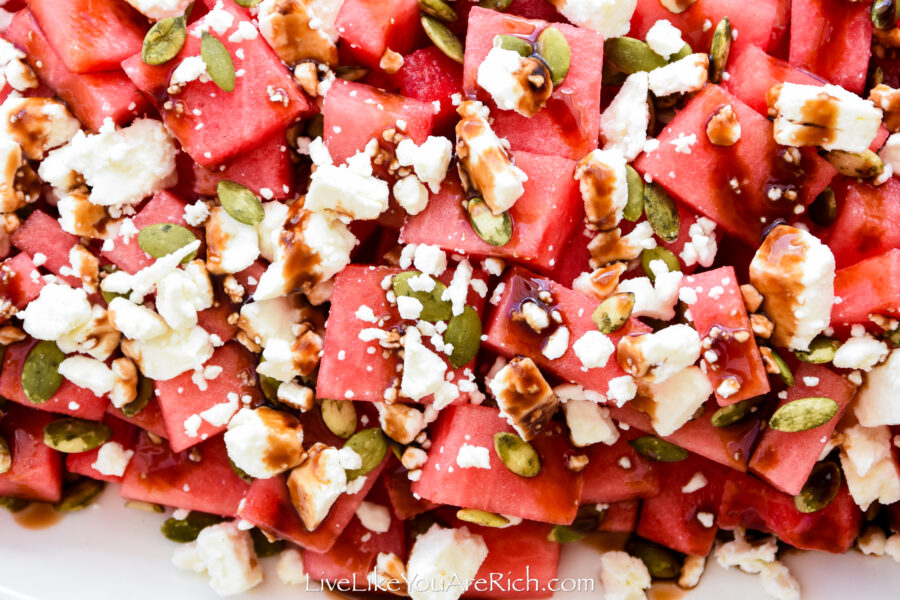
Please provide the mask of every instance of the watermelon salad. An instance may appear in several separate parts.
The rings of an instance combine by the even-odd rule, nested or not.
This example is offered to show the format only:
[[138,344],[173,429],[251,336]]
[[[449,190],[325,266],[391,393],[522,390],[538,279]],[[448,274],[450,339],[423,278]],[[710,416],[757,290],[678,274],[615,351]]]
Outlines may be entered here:
[[900,556],[900,232],[900,1],[819,0],[646,0],[9,0],[0,13],[0,178],[0,504],[16,518],[38,508],[76,513],[106,490],[132,508],[159,513],[161,534],[173,542],[173,566],[205,576],[218,595],[240,594],[261,583],[261,559],[272,560],[284,585],[335,584],[422,600],[549,597],[560,591],[560,547],[603,536],[607,548],[586,575],[607,600],[639,600],[665,579],[687,590],[699,585],[707,560],[755,575],[767,597],[798,600],[802,586],[778,557],[783,549]]

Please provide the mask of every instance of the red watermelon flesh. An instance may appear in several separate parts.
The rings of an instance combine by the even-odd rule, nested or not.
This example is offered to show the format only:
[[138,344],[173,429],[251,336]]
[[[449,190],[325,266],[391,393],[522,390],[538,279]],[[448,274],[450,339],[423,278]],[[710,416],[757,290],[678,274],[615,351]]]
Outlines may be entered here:
[[373,69],[380,69],[380,61],[387,49],[405,55],[415,48],[417,41],[422,35],[421,27],[419,23],[419,12],[416,0],[345,0],[337,16],[335,27],[341,36],[345,51],[357,59],[360,63]]
[[767,116],[768,111],[766,95],[771,87],[785,82],[806,85],[824,85],[826,82],[818,76],[795,67],[785,61],[772,57],[756,46],[748,46],[730,61],[728,71],[731,77],[722,83],[722,87],[762,115]]
[[0,496],[12,496],[30,500],[52,502],[58,501],[61,495],[62,477],[62,454],[43,444],[43,429],[47,424],[56,419],[55,415],[44,412],[32,410],[12,404],[7,404],[3,409],[5,416],[0,422],[0,435],[8,442],[12,458],[12,464],[10,470],[0,476]]
[[513,0],[505,11],[507,13],[531,19],[540,19],[553,22],[564,22],[566,20],[548,0]]
[[605,515],[599,526],[599,531],[615,533],[625,533],[634,531],[636,527],[640,506],[640,500],[626,500],[607,504],[605,510]]
[[[214,291],[215,296],[214,305],[210,308],[198,312],[198,325],[204,329],[211,335],[217,336],[221,342],[227,342],[233,339],[238,330],[237,325],[227,322],[230,315],[236,312],[236,308],[221,289],[215,286]],[[246,291],[245,297],[249,297],[249,290]]]
[[864,259],[882,254],[893,248],[900,248],[900,231],[890,225],[900,220],[900,181],[893,177],[880,186],[875,186],[849,178],[839,176],[832,183],[839,211],[837,219],[830,229],[831,235],[826,241],[834,255],[838,269],[854,264]]
[[659,464],[644,457],[635,450],[628,442],[644,434],[635,428],[621,429],[619,439],[614,445],[596,444],[586,447],[585,452],[590,461],[583,471],[584,483],[581,496],[581,504],[598,503],[616,503],[629,500],[655,496],[660,492],[659,473]]
[[[554,92],[544,108],[534,117],[528,118],[511,111],[504,111],[492,108],[491,113],[494,119],[492,126],[497,135],[508,139],[512,149],[557,156],[578,160],[597,146],[599,130],[603,37],[597,32],[564,24],[553,25],[567,37],[571,51],[571,65],[567,77]],[[481,98],[487,100],[489,96],[476,85],[478,67],[492,48],[494,37],[499,34],[535,35],[548,24],[544,21],[535,21],[476,7],[470,12],[466,42],[463,87],[469,95],[478,92]]]
[[835,279],[835,297],[842,300],[833,306],[831,321],[833,326],[837,327],[860,323],[870,324],[869,314],[891,315],[896,318],[900,309],[900,249],[895,249],[836,271]]
[[4,36],[27,54],[29,63],[43,82],[57,94],[69,107],[76,117],[92,131],[98,131],[106,118],[110,118],[118,125],[124,125],[147,110],[149,103],[131,81],[119,70],[99,73],[79,74],[70,71],[52,48],[29,10],[25,9],[17,13]]
[[[100,449],[99,448],[85,452],[66,454],[66,467],[67,471],[99,480],[111,482],[120,482],[123,477],[103,474],[91,466],[97,459]],[[114,442],[119,444],[126,450],[133,450],[135,446],[138,430],[133,426],[108,414],[107,414],[102,421],[112,428],[112,435],[107,443]]]
[[264,200],[292,198],[294,188],[294,170],[283,131],[279,131],[266,139],[259,145],[241,154],[223,167],[207,168],[193,162],[193,173],[194,177],[193,192],[205,196],[217,196],[217,183],[224,179],[238,183],[250,189]]
[[24,309],[30,301],[38,297],[45,284],[44,280],[39,273],[28,253],[21,252],[14,257],[3,261],[0,265],[0,297],[8,301],[19,310]]
[[[420,480],[413,483],[412,490],[422,497],[437,503],[506,514],[532,520],[561,524],[571,523],[575,516],[583,482],[581,474],[574,474],[566,468],[567,455],[574,453],[568,445],[559,425],[541,434],[530,442],[541,456],[542,466],[540,474],[531,478],[524,478],[509,471],[500,460],[495,451],[493,437],[495,433],[513,431],[495,408],[472,405],[460,405],[445,408],[431,431],[432,446]],[[491,469],[461,468],[457,465],[457,455],[464,444],[489,448]]]
[[[432,194],[427,208],[421,213],[408,219],[401,232],[401,243],[423,243],[436,244],[450,252],[463,252],[471,257],[498,256],[527,264],[542,272],[550,271],[565,255],[567,237],[579,226],[583,216],[583,206],[577,183],[573,178],[575,162],[565,158],[521,152],[512,152],[514,162],[529,176],[524,185],[525,192],[509,211],[513,224],[513,236],[509,243],[500,247],[488,245],[475,233],[461,204],[466,197],[455,175],[444,180],[439,194]],[[554,219],[545,218],[553,213]]]
[[117,409],[110,403],[107,408],[107,413],[114,416],[118,419],[132,424],[144,430],[164,438],[168,436],[156,396],[152,396],[144,409],[132,417],[126,417],[121,411]]
[[430,105],[436,101],[440,102],[440,112],[434,116],[434,128],[436,133],[452,137],[454,126],[458,118],[452,99],[453,94],[462,94],[462,67],[434,46],[418,50],[405,57],[403,66],[396,75],[397,86],[401,95]]
[[775,19],[767,51],[773,56],[783,60],[787,60],[789,53],[790,23],[791,11],[791,0],[777,0]]
[[390,461],[383,474],[383,481],[393,512],[397,518],[407,520],[440,506],[425,499],[413,496],[411,489],[411,483],[407,475],[408,471],[396,459]]
[[825,366],[805,363],[801,363],[794,373],[795,384],[787,389],[787,396],[779,402],[779,407],[798,399],[810,397],[825,397],[833,399],[838,405],[838,413],[826,423],[816,428],[800,432],[783,432],[768,427],[762,434],[750,462],[750,470],[776,488],[790,495],[797,495],[801,490],[827,442],[831,436],[846,407],[853,398],[855,387]]
[[71,286],[80,288],[83,284],[79,279],[73,276],[60,274],[63,267],[71,268],[69,253],[72,247],[78,244],[79,238],[63,231],[58,221],[38,208],[25,221],[10,237],[12,244],[17,248],[27,253],[33,257],[39,253],[47,257],[42,266],[61,278]]

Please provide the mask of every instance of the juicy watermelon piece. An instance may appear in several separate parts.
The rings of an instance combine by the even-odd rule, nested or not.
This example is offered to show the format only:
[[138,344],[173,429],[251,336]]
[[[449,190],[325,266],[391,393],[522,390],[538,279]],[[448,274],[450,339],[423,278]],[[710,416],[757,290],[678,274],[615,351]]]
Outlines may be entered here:
[[[167,64],[158,66],[145,65],[138,54],[121,62],[126,74],[138,88],[154,100],[167,127],[181,143],[184,150],[200,165],[212,168],[258,145],[299,118],[310,113],[313,108],[262,36],[238,42],[228,40],[242,21],[250,24],[247,13],[230,0],[224,0],[224,9],[235,16],[232,26],[222,34],[215,34],[235,60],[235,69],[245,73],[237,79],[233,92],[223,92],[212,82],[192,81],[177,96],[170,96],[167,91],[171,73],[183,59],[200,54],[200,37],[192,34],[200,27],[196,22],[188,28],[187,40],[179,55]],[[237,58],[240,49],[244,59]],[[273,91],[277,91],[278,99],[274,99]]]
[[218,182],[223,179],[233,181],[247,187],[264,199],[285,199],[293,197],[294,185],[294,170],[284,133],[279,131],[263,141],[260,145],[241,154],[222,168],[206,168],[193,162],[193,193],[205,196],[216,196]]
[[48,413],[29,409],[9,403],[3,409],[5,416],[0,422],[0,434],[9,444],[12,457],[12,464],[10,470],[0,476],[0,496],[12,496],[36,501],[57,502],[61,496],[62,476],[62,454],[43,444],[43,428],[57,417]]
[[[707,366],[706,372],[720,405],[724,406],[768,393],[771,387],[755,340],[734,269],[728,266],[720,268],[684,278],[682,288],[690,287],[696,292],[697,301],[689,306],[690,312],[695,328],[703,339],[710,335],[713,328],[729,333],[743,331],[751,336],[745,342],[713,336],[714,341],[710,349],[719,359],[712,363],[704,359]],[[720,385],[727,379],[736,380],[740,385],[737,392],[724,396],[719,393]]]
[[126,3],[115,0],[29,0],[28,5],[52,47],[60,57],[64,65],[72,72],[81,74],[92,72],[117,70],[121,61],[141,50],[143,39],[149,27],[146,19]]
[[599,526],[599,531],[615,533],[625,533],[635,531],[640,505],[640,501],[636,500],[628,500],[607,504],[605,511],[605,515]]
[[801,70],[782,60],[772,57],[756,46],[748,46],[739,54],[730,60],[728,71],[731,77],[722,83],[722,87],[762,115],[767,116],[768,109],[765,95],[771,87],[785,82],[806,85],[825,85],[825,81],[814,74]]
[[[561,524],[570,524],[575,517],[583,483],[582,475],[567,470],[565,457],[572,452],[559,425],[530,441],[542,458],[542,469],[536,477],[524,478],[509,471],[500,460],[495,451],[493,437],[495,433],[513,431],[495,408],[472,405],[460,405],[445,408],[431,430],[432,445],[420,480],[413,483],[412,490],[420,496],[437,503],[506,514],[536,521]],[[459,450],[465,444],[489,448],[491,469],[461,468],[456,464]]]
[[894,249],[886,253],[838,270],[835,276],[835,296],[841,298],[841,302],[833,305],[831,321],[834,326],[841,326],[870,323],[869,314],[891,315],[896,318],[900,309],[900,249]]
[[814,513],[802,513],[796,509],[791,496],[780,492],[759,479],[731,471],[725,483],[719,513],[719,526],[728,529],[743,527],[775,534],[783,541],[799,549],[817,550],[835,553],[845,553],[852,545],[859,532],[862,521],[861,511],[854,502],[845,483],[841,487],[835,499],[823,509]]
[[27,54],[29,63],[41,80],[65,102],[76,117],[91,130],[97,131],[108,117],[118,125],[123,125],[147,110],[149,103],[131,81],[120,71],[84,74],[77,74],[66,67],[61,58],[53,49],[30,11],[25,8],[16,14],[4,36]]
[[29,339],[7,347],[0,376],[0,396],[17,403],[37,410],[63,414],[96,421],[101,420],[106,411],[108,400],[106,396],[97,397],[90,390],[79,387],[65,378],[55,394],[43,404],[33,404],[27,398],[21,386],[21,375],[24,362],[28,354],[38,340]]
[[[534,117],[528,118],[511,111],[503,111],[492,107],[493,129],[497,135],[508,139],[512,149],[557,156],[578,160],[597,146],[599,134],[601,79],[603,52],[603,37],[597,32],[564,24],[555,24],[566,37],[571,50],[571,64],[567,77],[554,92],[544,108]],[[464,90],[469,94],[478,93],[480,98],[488,100],[489,96],[476,85],[478,67],[490,51],[495,36],[500,33],[530,36],[547,25],[546,21],[529,20],[491,10],[475,7],[470,13],[466,40],[464,70]]]
[[556,9],[551,3],[546,0],[513,0],[505,11],[507,13],[531,19],[540,19],[552,22],[563,22],[566,20]]
[[43,211],[39,209],[34,211],[16,231],[9,238],[15,247],[33,257],[38,254],[43,254],[46,258],[42,266],[61,278],[71,286],[80,288],[83,284],[79,279],[71,275],[61,275],[61,268],[66,267],[71,268],[69,254],[72,247],[76,245],[79,241],[77,237],[63,231],[58,221]]
[[[636,532],[640,536],[689,555],[705,556],[710,552],[718,529],[715,525],[708,527],[700,521],[700,513],[708,513],[713,519],[717,515],[728,470],[720,465],[691,454],[686,460],[660,465],[660,495],[644,500]],[[699,473],[707,480],[706,485],[692,493],[685,493],[681,490]]]
[[425,499],[414,497],[411,490],[411,484],[407,475],[408,471],[396,459],[390,461],[383,474],[383,481],[393,512],[397,518],[406,520],[440,506]]
[[832,184],[839,210],[837,219],[830,229],[831,235],[827,242],[834,255],[838,269],[854,264],[864,259],[882,254],[893,248],[900,248],[900,231],[890,225],[900,219],[900,181],[892,177],[885,183],[877,187],[849,178],[837,177]]
[[791,21],[789,62],[794,66],[808,70],[854,93],[861,94],[865,85],[867,68],[871,50],[872,23],[869,14],[869,6],[862,4],[846,3],[839,0],[793,0],[791,4]]
[[222,435],[212,438],[195,447],[191,451],[173,452],[166,441],[155,445],[145,433],[141,433],[135,447],[135,453],[126,471],[120,491],[124,498],[232,517],[237,514],[239,504],[251,487],[241,479],[230,466]]
[[168,436],[157,399],[154,395],[143,410],[132,417],[126,417],[121,411],[117,409],[110,403],[107,408],[107,413],[117,418],[163,438],[167,438]]
[[[573,178],[575,163],[566,158],[513,151],[514,162],[529,176],[524,185],[525,192],[509,211],[513,224],[513,236],[509,244],[499,247],[488,245],[475,233],[461,204],[466,197],[455,174],[444,181],[438,194],[432,194],[427,207],[423,212],[408,219],[401,232],[401,243],[426,243],[438,245],[449,252],[462,252],[472,257],[497,256],[522,262],[542,272],[550,270],[565,255],[567,238],[579,226],[583,216],[583,205],[577,183]],[[554,219],[544,218],[553,213]]]
[[30,256],[25,252],[21,252],[14,257],[3,261],[0,265],[0,297],[7,301],[21,311],[28,303],[37,297],[45,284]]
[[[235,305],[232,304],[225,293],[218,288],[214,288],[214,294],[215,298],[213,307],[198,312],[198,325],[205,329],[211,336],[216,335],[223,342],[227,342],[233,339],[238,330],[237,324],[230,324],[228,321],[229,316],[235,312]],[[251,292],[247,290],[248,295]]]
[[334,26],[340,33],[345,51],[361,63],[373,69],[380,69],[379,64],[384,53],[389,49],[404,55],[413,50],[422,33],[419,23],[419,12],[416,0],[345,0],[342,4]]
[[256,357],[237,342],[230,342],[215,350],[213,355],[204,365],[205,370],[213,366],[222,367],[222,372],[213,379],[206,379],[203,385],[196,384],[194,372],[187,372],[165,381],[154,381],[155,393],[159,403],[171,447],[174,452],[180,452],[216,435],[226,429],[227,422],[214,424],[202,419],[198,429],[192,431],[187,421],[195,415],[203,416],[203,412],[215,406],[231,402],[235,393],[240,400],[234,404],[234,413],[242,406],[254,406],[261,401],[261,393],[256,383]]
[[[774,143],[771,122],[717,85],[707,85],[676,116],[658,137],[659,149],[641,155],[635,164],[635,168],[661,185],[676,198],[715,221],[727,232],[755,247],[766,224],[779,217],[793,219],[794,203],[782,198],[773,202],[767,195],[771,189],[782,190],[789,187],[797,191],[797,204],[808,205],[824,189],[836,171],[811,148],[801,149],[802,158],[799,166],[792,166],[783,159],[784,150]],[[710,143],[705,130],[708,119],[720,107],[729,104],[733,107],[741,127],[741,137],[734,146],[718,147]],[[673,142],[680,136],[697,135],[689,153],[678,152]],[[732,188],[730,181],[737,179],[739,193]]]
[[[613,445],[595,444],[586,448],[585,453],[590,460],[583,471],[584,484],[580,500],[582,504],[597,503],[617,503],[638,498],[652,497],[659,493],[660,488],[658,464],[644,457],[627,443],[643,434],[639,430],[632,428],[620,430],[620,439]],[[626,470],[619,462],[630,465]]]
[[801,363],[794,373],[795,384],[786,390],[787,396],[779,402],[779,407],[794,400],[809,397],[825,397],[833,399],[838,405],[838,413],[826,423],[811,430],[800,432],[784,432],[769,428],[763,432],[749,465],[752,472],[779,490],[791,495],[799,494],[827,441],[831,436],[845,409],[854,396],[855,387],[825,366],[805,363]]
[[784,60],[788,59],[789,51],[790,23],[791,11],[791,0],[777,0],[776,5],[776,13],[770,40],[767,50],[773,57]]
[[453,128],[458,118],[451,97],[462,92],[462,67],[434,46],[418,50],[405,57],[403,66],[397,74],[396,79],[400,94],[406,97],[430,104],[436,101],[440,103],[440,112],[434,116],[434,131],[452,137]]
[[[102,474],[92,466],[97,459],[100,449],[98,448],[90,451],[66,455],[66,467],[67,471],[100,480],[111,482],[120,482],[123,477]],[[103,422],[112,428],[112,436],[107,443],[112,442],[118,443],[126,450],[133,450],[135,446],[138,430],[133,426],[108,414],[104,417]]]

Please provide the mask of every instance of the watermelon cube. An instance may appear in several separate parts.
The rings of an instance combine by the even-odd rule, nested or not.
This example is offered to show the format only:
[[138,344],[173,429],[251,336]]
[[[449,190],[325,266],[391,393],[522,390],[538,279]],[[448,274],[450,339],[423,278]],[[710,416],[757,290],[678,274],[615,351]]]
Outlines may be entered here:
[[440,112],[434,116],[434,132],[452,137],[454,126],[458,118],[452,99],[453,94],[462,94],[462,67],[434,46],[418,50],[405,57],[403,65],[396,75],[397,86],[401,95],[428,104],[440,102]]
[[657,463],[644,457],[635,450],[628,442],[644,434],[635,428],[621,430],[619,439],[614,445],[596,444],[586,447],[585,452],[590,461],[583,471],[584,484],[580,500],[582,504],[597,503],[617,503],[638,498],[652,497],[660,492],[659,471]]
[[57,417],[53,415],[8,403],[3,409],[5,416],[0,422],[0,434],[9,444],[12,457],[12,464],[10,470],[0,476],[0,496],[12,496],[30,500],[50,502],[58,501],[61,495],[62,477],[62,454],[43,444],[43,428]]
[[77,237],[63,231],[58,221],[43,211],[39,209],[32,212],[22,225],[10,237],[12,245],[33,257],[38,254],[42,254],[46,258],[41,265],[74,287],[81,287],[82,283],[79,279],[71,275],[61,275],[61,268],[66,267],[71,268],[69,254],[71,248],[80,242]]
[[635,531],[641,502],[638,500],[627,500],[610,503],[606,503],[605,513],[604,517],[599,526],[599,531],[614,533],[625,533]]
[[[100,472],[92,466],[96,462],[100,449],[98,448],[86,452],[66,454],[66,471],[75,473],[95,479],[111,482],[121,482],[122,476],[107,475]],[[102,421],[112,429],[112,435],[107,443],[113,442],[119,444],[126,450],[134,450],[138,433],[138,429],[126,422],[107,414]]]
[[[603,38],[597,32],[564,24],[554,24],[568,39],[571,52],[571,64],[567,77],[553,93],[545,107],[535,117],[527,118],[513,111],[505,111],[492,108],[493,131],[510,142],[512,149],[578,160],[597,146],[599,135],[600,100],[603,51]],[[478,68],[492,47],[494,38],[497,34],[535,35],[548,24],[543,21],[531,20],[477,7],[470,11],[466,41],[463,84],[467,94],[479,93],[479,97],[487,101],[488,97],[476,84]]]
[[217,196],[217,185],[220,180],[229,180],[245,186],[264,199],[285,199],[293,197],[294,183],[294,168],[287,146],[287,142],[283,132],[279,131],[266,139],[259,145],[241,154],[226,165],[210,169],[193,162],[193,192],[203,196]]
[[413,50],[422,33],[419,23],[419,10],[417,0],[346,0],[342,3],[334,26],[340,33],[346,52],[360,63],[373,69],[379,69],[381,58],[388,49],[403,55]]
[[155,396],[151,396],[145,408],[135,415],[131,417],[127,417],[110,403],[107,408],[107,413],[121,420],[131,424],[143,430],[164,438],[168,436],[159,406],[159,404]]
[[[216,335],[223,342],[231,341],[237,333],[238,329],[237,324],[229,323],[228,318],[235,312],[237,307],[230,301],[224,291],[218,288],[214,288],[214,292],[215,298],[213,306],[197,313],[198,317],[198,325],[205,329],[211,336]],[[246,290],[249,295],[251,290]]]
[[795,67],[785,61],[772,57],[756,46],[748,46],[730,61],[728,71],[731,77],[722,83],[722,87],[762,115],[767,116],[768,110],[766,95],[771,87],[785,82],[806,85],[824,85],[826,82],[818,76]]
[[897,318],[900,307],[900,249],[895,249],[836,271],[835,279],[835,296],[842,301],[833,305],[831,321],[834,327],[870,323],[869,314],[889,315]]
[[551,22],[565,22],[565,18],[561,15],[551,3],[545,0],[512,0],[505,12],[515,15],[531,19],[540,19]]
[[900,248],[900,231],[890,225],[900,219],[900,181],[893,177],[880,186],[875,186],[846,177],[837,177],[832,184],[838,207],[838,218],[830,228],[831,234],[827,242],[835,257],[836,265],[838,269],[860,262],[864,259],[882,254],[893,248]]
[[45,283],[28,253],[21,252],[14,257],[4,260],[0,265],[0,297],[7,301],[21,311],[26,305],[38,296]]
[[407,520],[440,506],[423,498],[417,498],[412,494],[410,481],[407,475],[408,471],[395,459],[388,463],[382,477],[385,488],[394,514],[400,519]]

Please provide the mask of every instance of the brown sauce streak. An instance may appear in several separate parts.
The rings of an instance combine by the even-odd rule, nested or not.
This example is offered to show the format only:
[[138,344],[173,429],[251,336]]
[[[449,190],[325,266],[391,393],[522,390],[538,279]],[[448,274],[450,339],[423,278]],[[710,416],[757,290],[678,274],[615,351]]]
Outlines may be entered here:
[[321,262],[320,255],[306,244],[303,234],[303,230],[312,213],[302,208],[302,201],[291,204],[284,229],[279,237],[284,248],[285,262],[283,275],[286,281],[288,290],[309,291],[319,280],[318,267]]
[[20,527],[31,530],[39,530],[51,527],[61,521],[63,517],[62,513],[58,512],[53,508],[52,504],[35,502],[30,504],[22,510],[13,514],[13,519]]
[[686,591],[680,588],[675,583],[659,582],[654,584],[648,592],[647,596],[648,600],[680,600],[686,597]]
[[264,461],[272,470],[290,468],[302,462],[304,452],[301,445],[297,440],[296,432],[302,431],[302,426],[296,418],[284,412],[270,409],[266,407],[257,408],[257,414],[264,424],[269,432],[267,438],[266,451]]

